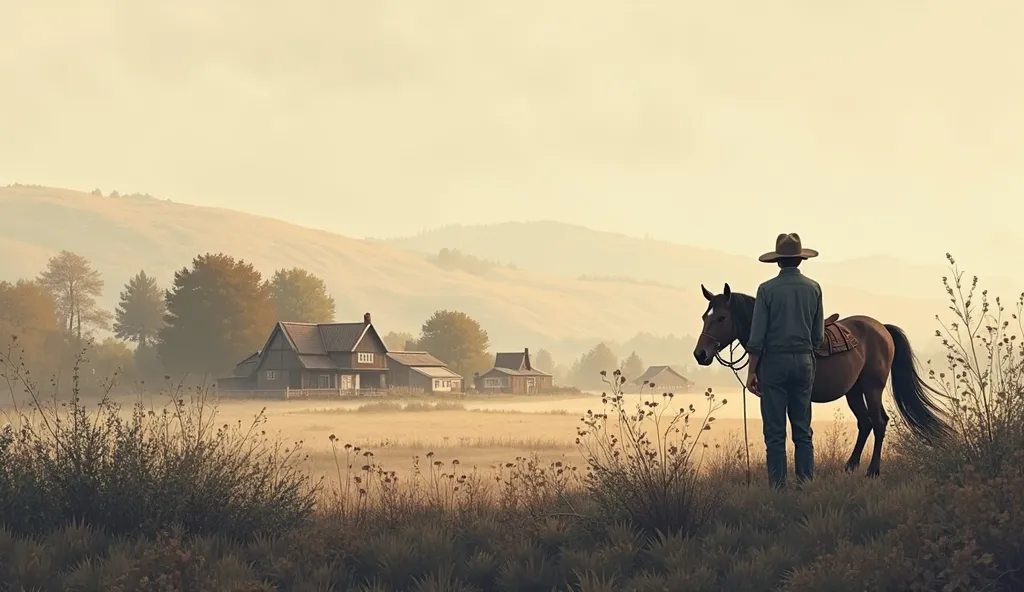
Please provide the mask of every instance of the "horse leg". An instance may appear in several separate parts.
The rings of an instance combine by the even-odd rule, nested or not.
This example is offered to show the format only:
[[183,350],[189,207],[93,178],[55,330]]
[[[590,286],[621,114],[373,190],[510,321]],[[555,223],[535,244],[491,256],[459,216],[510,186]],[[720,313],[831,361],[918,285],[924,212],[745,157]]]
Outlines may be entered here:
[[874,434],[873,450],[867,471],[867,477],[877,477],[880,473],[880,465],[882,448],[887,425],[889,418],[884,409],[882,399],[883,387],[865,389],[865,399],[867,404],[868,414]]
[[847,402],[857,421],[857,436],[854,448],[846,464],[845,469],[847,472],[855,470],[860,464],[862,454],[866,444],[867,439],[871,432],[872,426],[868,413],[863,392],[856,384],[851,392],[846,395]]

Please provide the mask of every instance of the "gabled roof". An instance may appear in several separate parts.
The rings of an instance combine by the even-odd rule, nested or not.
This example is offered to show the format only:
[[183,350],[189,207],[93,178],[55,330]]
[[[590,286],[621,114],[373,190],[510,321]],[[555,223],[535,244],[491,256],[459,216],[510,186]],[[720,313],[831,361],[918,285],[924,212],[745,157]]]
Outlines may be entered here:
[[237,364],[236,365],[233,374],[234,377],[248,377],[259,364],[261,352],[257,351],[246,358]]
[[495,372],[511,376],[553,376],[537,369],[526,370],[517,370],[496,366],[484,374],[488,374]]
[[462,377],[453,371],[446,367],[414,367],[410,369],[422,375],[432,378],[451,379],[461,379]]
[[[315,370],[338,369],[338,365],[328,356],[332,353],[344,353],[353,352],[371,330],[387,352],[387,348],[369,321],[369,312],[361,323],[326,323],[322,324],[290,322],[277,322],[262,351],[266,352],[279,329],[305,369]],[[251,356],[238,365],[250,360]]]
[[[650,366],[641,376],[634,380],[634,384],[642,384],[646,381],[652,382],[656,385],[661,384],[668,386],[683,386],[691,384],[691,381],[668,365],[661,365],[659,366]],[[661,380],[654,380],[659,377]]]
[[526,368],[526,352],[507,352],[505,353],[497,353],[494,368],[504,368],[514,370],[521,370]]
[[360,323],[339,323],[321,324],[286,322],[279,322],[281,327],[298,355],[326,355],[337,352],[352,352],[362,340],[368,331],[372,328],[372,324]]
[[507,352],[497,353],[494,366],[490,372],[496,371],[500,373],[508,375],[531,376],[552,376],[531,366],[528,347],[521,352]]
[[421,351],[398,351],[387,353],[388,358],[404,366],[413,367],[446,367],[445,363],[427,352]]
[[240,366],[253,361],[258,360],[260,355],[260,350],[252,354],[238,363],[237,365]]

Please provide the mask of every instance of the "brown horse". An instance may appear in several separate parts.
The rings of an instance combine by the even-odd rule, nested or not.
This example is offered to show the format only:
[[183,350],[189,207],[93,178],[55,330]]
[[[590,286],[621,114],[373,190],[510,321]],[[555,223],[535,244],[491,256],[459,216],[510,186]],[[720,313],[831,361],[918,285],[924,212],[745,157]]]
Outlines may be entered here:
[[[818,358],[812,396],[813,403],[833,402],[844,396],[857,420],[858,432],[854,449],[845,467],[849,471],[858,468],[868,436],[873,431],[875,436],[872,456],[867,471],[867,476],[876,476],[880,473],[881,450],[889,417],[883,407],[882,394],[891,373],[893,397],[899,412],[913,433],[929,442],[945,437],[951,430],[940,408],[928,394],[941,395],[924,382],[915,368],[915,357],[907,337],[899,327],[881,323],[867,316],[852,316],[836,321],[855,337],[857,344],[852,349]],[[693,354],[699,365],[708,366],[718,357],[721,351],[736,341],[744,347],[750,335],[755,299],[749,295],[733,292],[726,283],[723,294],[714,295],[701,285],[702,291],[709,304],[703,316],[703,329]]]

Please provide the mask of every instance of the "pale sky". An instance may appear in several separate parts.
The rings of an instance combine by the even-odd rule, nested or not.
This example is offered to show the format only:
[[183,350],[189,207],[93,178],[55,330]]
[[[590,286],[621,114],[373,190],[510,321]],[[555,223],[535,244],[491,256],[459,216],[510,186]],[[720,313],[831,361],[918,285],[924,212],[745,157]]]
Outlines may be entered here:
[[1024,242],[1015,232],[1024,211],[1024,67],[1024,3],[1008,1],[742,2],[555,0],[297,0],[286,2],[263,0],[0,0],[5,27],[0,48],[0,181],[151,194],[183,202],[242,210],[359,237],[404,235],[447,224],[549,219],[756,255],[770,247],[776,233],[794,230],[830,258],[887,253],[913,262],[940,263],[950,249],[980,272],[1015,263]]

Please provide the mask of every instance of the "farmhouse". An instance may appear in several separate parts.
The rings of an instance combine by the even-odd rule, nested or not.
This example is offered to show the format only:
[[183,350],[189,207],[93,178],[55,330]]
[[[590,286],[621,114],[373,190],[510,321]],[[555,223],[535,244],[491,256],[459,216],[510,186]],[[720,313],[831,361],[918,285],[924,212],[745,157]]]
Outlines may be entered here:
[[496,392],[516,394],[529,394],[552,388],[552,375],[536,369],[532,366],[528,348],[524,348],[523,352],[497,353],[494,368],[476,378],[476,389],[485,392]]
[[651,366],[639,377],[632,382],[638,386],[644,386],[645,382],[654,385],[654,388],[661,392],[685,393],[690,391],[693,387],[693,382],[675,370],[671,366],[665,365],[659,366]]
[[330,323],[324,324],[277,322],[263,349],[241,361],[236,367],[233,376],[218,381],[220,390],[238,390],[242,389],[263,391],[310,390],[331,390],[356,394],[365,394],[387,388],[387,349],[371,322],[371,315],[366,312],[362,323]]
[[451,370],[445,363],[426,352],[414,351],[387,352],[388,364],[388,380],[391,387],[404,387],[414,389],[421,389],[426,392],[461,392],[463,388],[463,377]]

